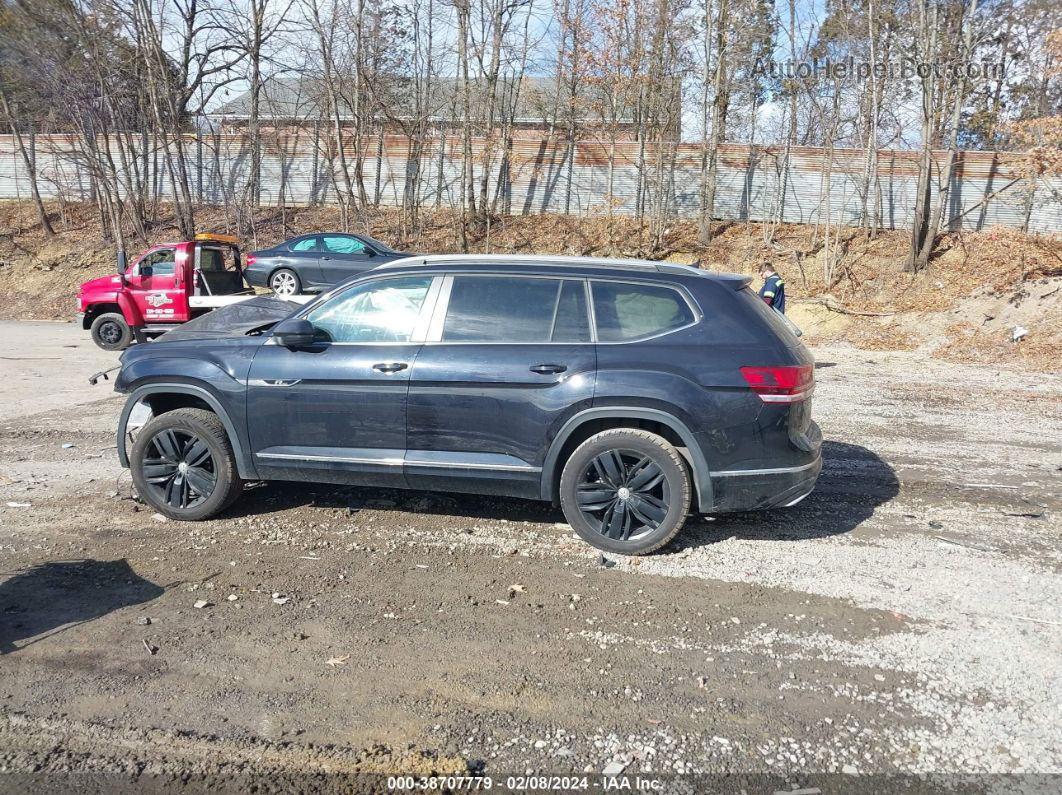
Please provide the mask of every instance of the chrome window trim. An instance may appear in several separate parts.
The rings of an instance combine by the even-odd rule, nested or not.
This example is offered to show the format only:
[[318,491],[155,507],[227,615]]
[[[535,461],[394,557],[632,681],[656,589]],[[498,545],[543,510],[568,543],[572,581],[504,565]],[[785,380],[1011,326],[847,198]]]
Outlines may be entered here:
[[447,274],[442,277],[442,285],[438,301],[437,300],[427,333],[424,339],[424,344],[441,340],[442,333],[453,285],[453,275]]
[[588,311],[588,320],[590,327],[590,334],[592,343],[598,345],[598,340],[596,316],[594,306],[592,290],[589,278],[584,278],[584,296],[587,303]]
[[409,344],[421,344],[428,336],[436,306],[442,291],[443,278],[433,277],[427,292],[417,321],[411,334]]
[[[671,281],[652,279],[614,278],[598,276],[585,276],[550,273],[514,273],[472,270],[432,274],[433,282],[422,308],[422,313],[429,302],[436,283],[440,284],[424,338],[419,340],[412,337],[407,342],[339,342],[325,343],[331,345],[521,345],[549,346],[598,345],[625,345],[650,341],[686,330],[703,322],[704,315],[696,301],[684,286]],[[446,341],[441,340],[454,275],[549,279],[583,282],[590,326],[590,340],[585,342],[530,342],[518,341],[496,342]],[[622,341],[602,341],[598,338],[596,314],[594,310],[592,286],[594,282],[630,284],[654,287],[664,287],[678,292],[693,314],[694,319],[691,323],[655,334]],[[379,281],[416,276],[416,273],[380,275],[380,278],[371,278],[334,288],[306,306],[295,317],[306,317],[311,311],[340,296],[343,292]],[[265,344],[277,344],[272,339]],[[375,271],[381,271],[384,266],[379,266]]]

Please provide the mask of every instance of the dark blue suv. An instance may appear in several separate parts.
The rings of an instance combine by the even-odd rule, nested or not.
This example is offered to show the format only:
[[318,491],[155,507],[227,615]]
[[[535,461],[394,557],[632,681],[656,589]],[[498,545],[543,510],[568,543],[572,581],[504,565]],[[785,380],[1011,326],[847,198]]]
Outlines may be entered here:
[[504,495],[558,502],[575,531],[596,548],[637,555],[659,548],[676,535],[687,515],[792,506],[811,491],[821,467],[821,434],[809,415],[814,381],[813,358],[782,319],[748,288],[748,278],[666,263],[539,256],[416,256],[393,262],[346,282],[280,320],[240,326],[232,332],[135,346],[124,353],[115,389],[129,395],[118,426],[118,451],[142,498],[171,519],[199,520],[215,516],[236,499],[245,481],[294,480]]

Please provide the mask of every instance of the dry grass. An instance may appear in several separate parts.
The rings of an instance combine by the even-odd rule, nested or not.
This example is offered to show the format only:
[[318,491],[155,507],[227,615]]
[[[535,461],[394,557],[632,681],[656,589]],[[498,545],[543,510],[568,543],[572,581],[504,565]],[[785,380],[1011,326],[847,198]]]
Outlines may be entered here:
[[[1015,311],[1019,323],[1029,324],[1030,309],[1044,318],[1057,317],[1062,292],[1030,299],[1026,284],[1062,276],[1062,238],[1028,235],[1006,228],[943,236],[929,268],[915,275],[903,271],[909,232],[889,229],[868,241],[859,229],[841,229],[842,259],[826,282],[822,229],[811,225],[781,225],[767,241],[763,226],[743,223],[719,224],[711,245],[699,245],[694,221],[678,221],[668,230],[662,246],[652,250],[647,226],[627,217],[538,215],[499,218],[469,235],[469,249],[474,252],[541,253],[661,258],[753,275],[765,261],[773,264],[785,278],[794,314],[811,339],[843,339],[870,349],[912,349],[940,334],[949,338],[939,349],[945,356],[973,355],[1026,367],[1054,369],[1062,334],[1059,322],[1038,322],[1026,342],[1013,346],[1001,329]],[[40,229],[31,203],[0,202],[0,317],[66,318],[74,312],[73,297],[80,282],[114,270],[114,247],[102,237],[94,207],[69,204],[61,214],[53,207],[57,237],[47,241]],[[401,212],[391,207],[372,211],[353,231],[364,230],[398,249],[442,253],[460,251],[460,216],[447,208],[422,212],[419,229],[407,230]],[[254,213],[251,233],[240,234],[244,249],[262,248],[306,231],[339,229],[341,215],[336,207],[262,208]],[[960,311],[976,292],[970,315],[991,304],[994,326],[955,329],[946,313]],[[235,233],[235,218],[219,207],[197,209],[198,230]],[[129,242],[131,256],[147,245],[176,239],[176,228],[162,207],[147,239]],[[842,315],[798,303],[801,298],[827,297],[844,308],[858,311],[896,313],[885,320]]]

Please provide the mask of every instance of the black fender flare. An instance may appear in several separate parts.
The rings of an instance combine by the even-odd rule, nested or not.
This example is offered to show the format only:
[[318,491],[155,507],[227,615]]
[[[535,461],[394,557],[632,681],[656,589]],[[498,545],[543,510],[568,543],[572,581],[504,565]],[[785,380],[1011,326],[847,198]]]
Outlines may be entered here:
[[117,448],[119,461],[123,468],[129,468],[130,464],[126,444],[126,429],[131,412],[144,398],[154,394],[184,394],[198,397],[208,404],[222,422],[234,451],[239,475],[246,480],[255,480],[259,477],[252,460],[245,451],[236,427],[218,399],[206,388],[186,383],[164,382],[154,382],[137,387],[127,399],[120,416],[117,428]]
[[677,434],[688,451],[699,508],[701,512],[709,511],[714,501],[709,467],[701,447],[690,429],[678,418],[662,410],[642,407],[609,406],[586,409],[572,416],[562,427],[551,444],[543,463],[541,485],[541,498],[546,501],[553,501],[552,492],[556,471],[561,464],[558,459],[565,443],[578,428],[586,422],[601,419],[642,419],[655,421],[667,426]]

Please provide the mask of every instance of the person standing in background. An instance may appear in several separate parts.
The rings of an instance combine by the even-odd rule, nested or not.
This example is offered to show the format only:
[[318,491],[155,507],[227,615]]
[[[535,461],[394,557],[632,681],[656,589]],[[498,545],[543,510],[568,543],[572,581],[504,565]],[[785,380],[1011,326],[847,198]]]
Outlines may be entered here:
[[764,279],[764,283],[759,293],[760,297],[770,306],[783,314],[785,313],[785,301],[784,282],[771,264],[765,263],[761,269],[760,275]]

